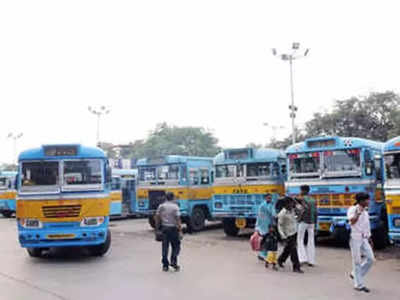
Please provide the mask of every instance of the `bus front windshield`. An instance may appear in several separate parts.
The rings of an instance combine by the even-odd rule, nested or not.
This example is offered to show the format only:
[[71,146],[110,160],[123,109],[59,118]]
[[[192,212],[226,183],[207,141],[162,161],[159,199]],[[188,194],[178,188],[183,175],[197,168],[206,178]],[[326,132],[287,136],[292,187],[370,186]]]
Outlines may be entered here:
[[400,153],[395,153],[391,154],[387,154],[384,156],[385,164],[385,168],[386,176],[388,180],[399,180],[400,178]]
[[64,161],[64,171],[63,169],[64,177],[64,185],[98,185],[102,183],[102,179],[101,162],[100,160],[74,160],[72,161]]
[[54,191],[58,190],[59,180],[59,161],[41,161],[39,162],[22,162],[21,187],[21,191],[37,190]]
[[291,154],[289,155],[290,169],[291,177],[295,178],[296,177],[319,177],[320,165],[320,156],[319,152],[314,152],[310,153]]
[[235,173],[236,165],[219,165],[217,166],[216,167],[216,178],[230,178],[235,177]]
[[246,176],[249,177],[275,177],[279,176],[279,167],[277,163],[266,162],[264,163],[253,163],[247,164],[246,172]]
[[337,173],[339,172],[345,174],[352,174],[361,172],[360,151],[359,149],[351,149],[347,150],[324,151],[324,172],[330,173],[334,172]]
[[179,178],[179,165],[177,164],[172,164],[170,165],[166,165],[157,167],[157,174],[158,180],[178,180]]
[[139,181],[144,182],[148,182],[155,181],[156,179],[156,167],[140,167],[138,171],[139,173]]

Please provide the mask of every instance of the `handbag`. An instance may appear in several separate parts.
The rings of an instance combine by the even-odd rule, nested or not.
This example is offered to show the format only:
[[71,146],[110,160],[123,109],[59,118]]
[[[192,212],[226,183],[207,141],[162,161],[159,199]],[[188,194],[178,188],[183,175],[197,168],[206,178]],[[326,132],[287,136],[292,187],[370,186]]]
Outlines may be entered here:
[[255,231],[250,238],[250,242],[251,248],[253,251],[260,251],[261,247],[261,238],[257,231]]
[[163,239],[163,234],[162,230],[158,229],[156,230],[155,231],[155,240],[159,242],[161,242]]

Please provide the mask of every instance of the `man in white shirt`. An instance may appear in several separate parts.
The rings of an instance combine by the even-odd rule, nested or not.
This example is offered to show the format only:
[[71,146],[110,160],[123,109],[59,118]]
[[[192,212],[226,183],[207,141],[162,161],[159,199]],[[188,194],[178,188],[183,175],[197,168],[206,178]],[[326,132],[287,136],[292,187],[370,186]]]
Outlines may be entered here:
[[[371,292],[364,284],[364,279],[371,266],[375,259],[371,245],[372,244],[371,235],[369,216],[367,209],[369,201],[369,195],[366,193],[356,193],[356,204],[348,209],[347,217],[351,226],[350,247],[351,248],[353,271],[350,275],[354,282],[354,288],[358,291]],[[361,257],[362,253],[364,257],[363,261]]]

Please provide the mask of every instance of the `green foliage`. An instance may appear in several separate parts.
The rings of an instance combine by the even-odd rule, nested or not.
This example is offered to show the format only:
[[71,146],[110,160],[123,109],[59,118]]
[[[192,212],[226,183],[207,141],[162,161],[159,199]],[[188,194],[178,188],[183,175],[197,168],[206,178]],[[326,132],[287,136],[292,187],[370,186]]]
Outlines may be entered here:
[[132,158],[155,157],[171,154],[178,155],[203,156],[211,157],[216,155],[220,150],[217,144],[218,141],[211,133],[200,127],[184,127],[170,126],[164,122],[157,125],[155,129],[151,132],[146,140],[137,140],[122,147],[117,147],[108,143],[102,143],[101,148],[108,152],[111,159],[119,156],[123,158]]
[[[365,97],[352,97],[348,99],[340,100],[336,101],[331,112],[320,112],[314,113],[313,118],[306,123],[303,129],[297,131],[297,141],[301,141],[306,138],[327,135],[332,135],[352,137],[359,137],[384,142],[395,136],[400,135],[400,126],[396,125],[400,123],[400,96],[393,92],[389,91],[381,93],[371,93]],[[266,146],[277,148],[285,148],[291,144],[291,136],[279,141],[275,141]]]

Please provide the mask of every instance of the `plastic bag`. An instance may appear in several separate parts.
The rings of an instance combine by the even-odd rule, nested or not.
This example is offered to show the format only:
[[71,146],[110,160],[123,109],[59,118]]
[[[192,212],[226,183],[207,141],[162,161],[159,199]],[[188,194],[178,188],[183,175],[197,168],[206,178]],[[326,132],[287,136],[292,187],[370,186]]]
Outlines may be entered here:
[[261,247],[261,236],[257,233],[259,232],[255,231],[250,238],[250,242],[251,248],[253,251],[260,251]]

